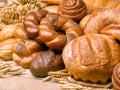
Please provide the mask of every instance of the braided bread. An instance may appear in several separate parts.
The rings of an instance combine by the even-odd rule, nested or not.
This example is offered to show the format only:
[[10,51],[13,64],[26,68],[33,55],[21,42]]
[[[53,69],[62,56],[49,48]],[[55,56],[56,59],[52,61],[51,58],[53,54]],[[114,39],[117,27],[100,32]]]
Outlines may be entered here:
[[76,22],[69,18],[57,15],[58,14],[48,12],[45,10],[40,10],[38,9],[37,11],[33,11],[28,13],[26,17],[25,16],[24,24],[26,31],[29,36],[30,37],[36,40],[40,43],[45,43],[50,49],[57,50],[62,50],[63,48],[66,44],[67,43],[74,38],[82,35],[82,31],[80,27]]
[[29,66],[32,60],[32,59],[37,55],[33,53],[43,50],[42,46],[37,43],[36,41],[32,40],[16,40],[18,41],[14,42],[12,48],[13,52],[13,56],[12,56],[14,61],[18,64],[24,68],[29,68]]
[[81,0],[62,0],[58,7],[58,14],[59,14],[63,16],[72,18],[74,20],[78,21],[84,17],[87,13],[87,11],[85,3]]
[[88,21],[84,30],[84,34],[96,33],[100,33],[100,30],[111,24],[120,24],[120,10],[118,9],[104,9],[102,10],[101,10],[96,13],[96,12],[92,15]]

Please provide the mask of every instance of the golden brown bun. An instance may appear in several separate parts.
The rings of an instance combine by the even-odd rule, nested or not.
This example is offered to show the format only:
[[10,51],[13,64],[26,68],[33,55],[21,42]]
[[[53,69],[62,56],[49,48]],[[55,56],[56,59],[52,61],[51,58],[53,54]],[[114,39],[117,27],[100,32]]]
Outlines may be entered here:
[[62,69],[64,69],[64,65],[61,55],[57,54],[56,55],[53,51],[49,50],[47,51],[43,51],[39,52],[37,56],[33,59],[30,65],[30,70],[33,75],[39,77],[43,77],[47,76],[49,71],[56,71]]
[[68,71],[69,74],[77,80],[88,81],[92,82],[93,83],[97,83],[99,82],[104,83],[108,82],[106,81],[111,78],[112,73],[114,66],[120,62],[120,47],[118,43],[112,38],[106,35],[98,34],[88,34],[90,35],[85,35],[77,38],[71,41],[71,42],[67,44],[63,50],[62,56],[65,66]]
[[1,41],[12,38],[23,39],[28,39],[28,37],[26,33],[22,24],[14,24],[16,25],[10,24],[12,25],[8,25],[3,28],[0,32],[0,41]]
[[62,16],[68,17],[76,21],[78,21],[82,19],[87,13],[87,11],[85,3],[81,0],[62,0],[59,5],[58,8],[58,14]]
[[120,24],[118,25],[114,24],[110,24],[112,25],[109,25],[104,28],[100,31],[101,34],[105,34],[111,36],[115,39],[120,40]]
[[52,13],[58,13],[57,10],[58,6],[54,5],[49,5],[51,6],[47,6],[44,8],[43,9],[48,11]]
[[26,31],[29,36],[30,37],[36,40],[41,43],[43,43],[48,47],[51,49],[56,50],[62,50],[68,41],[70,41],[67,37],[71,36],[71,40],[72,39],[74,38],[82,35],[82,31],[80,27],[76,22],[71,19],[66,17],[60,16],[57,14],[48,12],[47,10],[42,10],[38,9],[37,11],[33,11],[28,13],[26,17],[25,16],[24,24]]
[[87,15],[81,19],[79,24],[82,30],[84,30],[86,25],[90,18],[91,16],[92,18],[92,14],[89,14]]
[[120,9],[104,9],[102,10],[101,10],[97,12],[95,12],[92,16],[91,18],[90,16],[90,19],[88,21],[84,31],[84,34],[96,33],[100,33],[100,30],[111,24],[120,24]]
[[34,53],[40,51],[44,49],[35,41],[33,40],[17,40],[17,41],[13,43],[13,47],[12,47],[14,54],[13,55],[13,59],[16,63],[20,65],[24,68],[29,68],[29,66],[31,62],[33,57],[34,57]]
[[12,47],[14,42],[16,42],[16,39],[9,39],[5,40],[1,42],[0,43],[0,59],[7,60],[13,59],[12,58],[12,54],[13,52]]
[[114,90],[120,90],[120,63],[116,65],[113,71],[112,80],[112,82]]

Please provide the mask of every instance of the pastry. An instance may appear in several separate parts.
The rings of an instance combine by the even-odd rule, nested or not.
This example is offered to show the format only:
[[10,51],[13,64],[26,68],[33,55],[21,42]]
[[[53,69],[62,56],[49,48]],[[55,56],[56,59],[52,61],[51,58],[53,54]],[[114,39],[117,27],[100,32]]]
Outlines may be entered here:
[[87,13],[87,11],[85,3],[81,0],[62,0],[59,5],[58,8],[58,13],[59,15],[71,18],[74,20],[78,21],[82,19]]
[[[66,44],[66,43],[74,38],[82,35],[82,31],[80,27],[76,22],[71,19],[66,17],[60,16],[58,14],[47,12],[49,11],[43,10],[38,9],[37,11],[32,11],[27,14],[25,18],[24,23],[25,29],[29,37],[32,38],[40,43],[43,43],[48,47],[53,50],[58,50],[58,51],[63,49]],[[67,38],[70,37],[72,38]]]

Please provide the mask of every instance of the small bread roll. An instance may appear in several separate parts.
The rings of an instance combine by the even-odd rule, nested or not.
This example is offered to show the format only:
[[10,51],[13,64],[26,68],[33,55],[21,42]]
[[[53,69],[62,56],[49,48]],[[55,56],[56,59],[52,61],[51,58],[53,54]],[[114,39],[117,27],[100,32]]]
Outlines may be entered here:
[[43,51],[39,52],[37,56],[34,58],[33,59],[30,65],[30,70],[33,75],[37,77],[43,77],[47,76],[49,71],[56,71],[62,69],[64,69],[64,62],[63,64],[62,56],[59,54],[54,54],[56,53],[50,50],[46,51]]

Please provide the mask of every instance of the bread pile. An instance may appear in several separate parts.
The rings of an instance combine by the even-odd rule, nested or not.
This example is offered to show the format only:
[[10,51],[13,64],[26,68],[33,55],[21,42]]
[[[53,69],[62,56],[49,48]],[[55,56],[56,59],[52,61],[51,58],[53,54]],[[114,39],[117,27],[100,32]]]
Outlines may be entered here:
[[112,81],[115,88],[118,86],[120,80],[119,76],[119,72],[117,64],[119,65],[120,61],[120,2],[118,2],[107,0],[51,0],[41,0],[41,2],[49,4],[45,8],[33,10],[28,11],[24,18],[23,22],[20,24],[15,24],[9,25],[4,28],[0,31],[0,58],[4,60],[8,60],[12,59],[19,65],[24,68],[28,68],[34,76],[39,77],[46,77],[49,71],[55,71],[63,69],[67,69],[70,76],[75,79],[79,81],[104,84],[110,82],[112,76]]

